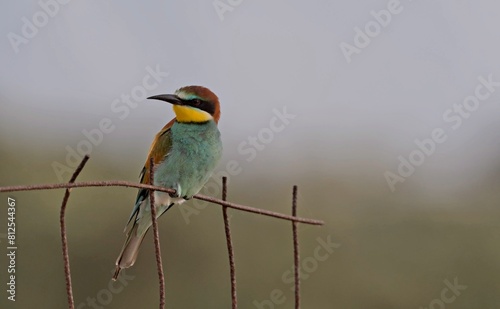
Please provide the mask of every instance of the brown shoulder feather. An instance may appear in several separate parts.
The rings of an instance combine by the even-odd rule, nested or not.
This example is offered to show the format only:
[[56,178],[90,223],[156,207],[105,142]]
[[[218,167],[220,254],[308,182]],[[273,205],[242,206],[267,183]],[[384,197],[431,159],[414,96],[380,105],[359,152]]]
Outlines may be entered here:
[[155,165],[159,164],[169,152],[171,145],[171,140],[169,135],[169,131],[175,121],[175,118],[169,122],[156,134],[155,138],[151,144],[147,159],[142,173],[141,174],[141,183],[145,184],[149,184],[150,160],[152,158]]

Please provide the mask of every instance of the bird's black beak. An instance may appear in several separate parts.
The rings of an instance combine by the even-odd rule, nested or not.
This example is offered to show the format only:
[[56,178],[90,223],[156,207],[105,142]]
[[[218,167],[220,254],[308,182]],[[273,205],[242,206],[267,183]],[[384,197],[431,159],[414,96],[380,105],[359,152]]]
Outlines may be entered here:
[[157,95],[146,98],[149,99],[153,99],[165,101],[175,105],[184,105],[183,101],[177,96],[176,95],[168,94],[164,94],[160,95]]

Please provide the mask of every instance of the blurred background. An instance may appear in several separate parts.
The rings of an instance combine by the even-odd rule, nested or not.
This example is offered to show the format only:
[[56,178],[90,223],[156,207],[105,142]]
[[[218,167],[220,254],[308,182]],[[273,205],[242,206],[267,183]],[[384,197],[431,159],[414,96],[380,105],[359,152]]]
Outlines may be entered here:
[[[325,220],[325,227],[301,226],[302,308],[496,308],[500,301],[499,285],[500,257],[500,45],[498,38],[500,2],[491,0],[276,1],[216,0],[200,1],[41,1],[4,2],[0,6],[1,41],[0,46],[0,186],[66,182],[83,154],[89,153],[91,158],[78,181],[113,180],[136,181],[155,133],[174,115],[169,104],[144,99],[150,95],[169,93],[190,83],[207,86],[219,96],[222,108],[221,129],[225,151],[217,174],[202,193],[220,196],[219,175],[230,173],[229,199],[235,202],[290,214],[292,185],[299,185],[299,216]],[[124,240],[123,228],[133,206],[137,190],[122,188],[81,188],[73,191],[67,214],[68,236],[76,306],[80,308],[157,308],[158,286],[152,238],[148,235],[135,266],[126,271],[121,281],[110,283],[114,263]],[[229,268],[220,206],[192,201],[165,214],[159,222],[168,308],[230,308]],[[8,301],[5,290],[0,299],[0,308],[67,308],[58,219],[63,190],[10,193],[1,195],[0,236],[1,246],[0,273],[4,288],[7,280],[6,238],[7,197],[15,198],[17,205],[17,302]],[[290,222],[231,210],[240,308],[293,308],[291,272],[293,260]]]

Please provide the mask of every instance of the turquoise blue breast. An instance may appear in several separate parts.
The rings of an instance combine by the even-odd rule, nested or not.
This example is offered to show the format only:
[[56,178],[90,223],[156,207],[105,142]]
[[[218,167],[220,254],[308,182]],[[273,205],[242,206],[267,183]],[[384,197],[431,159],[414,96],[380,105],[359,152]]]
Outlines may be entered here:
[[172,146],[164,161],[158,165],[155,171],[155,183],[158,185],[180,190],[179,196],[184,197],[184,196],[191,197],[200,191],[203,186],[208,180],[215,169],[222,155],[222,144],[220,138],[220,133],[215,122],[212,120],[202,124],[190,123],[174,123],[171,129],[171,136]]

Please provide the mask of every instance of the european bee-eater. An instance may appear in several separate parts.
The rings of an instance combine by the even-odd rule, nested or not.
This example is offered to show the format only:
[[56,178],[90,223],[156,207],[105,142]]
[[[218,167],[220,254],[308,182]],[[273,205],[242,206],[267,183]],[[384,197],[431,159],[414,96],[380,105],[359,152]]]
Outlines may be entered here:
[[[207,88],[199,86],[188,86],[179,89],[173,94],[151,96],[147,98],[165,101],[173,104],[175,118],[168,122],[156,136],[150,148],[146,163],[140,175],[140,182],[144,184],[150,184],[150,157],[154,162],[154,185],[175,190],[176,194],[155,191],[155,204],[157,219],[175,204],[180,204],[197,194],[209,179],[220,159],[222,152],[222,145],[217,125],[220,115],[220,111],[218,97]],[[122,250],[116,262],[116,269],[113,279],[117,278],[121,269],[130,267],[135,263],[140,245],[152,223],[148,189],[140,189],[137,195],[135,205],[126,227],[127,237]]]

